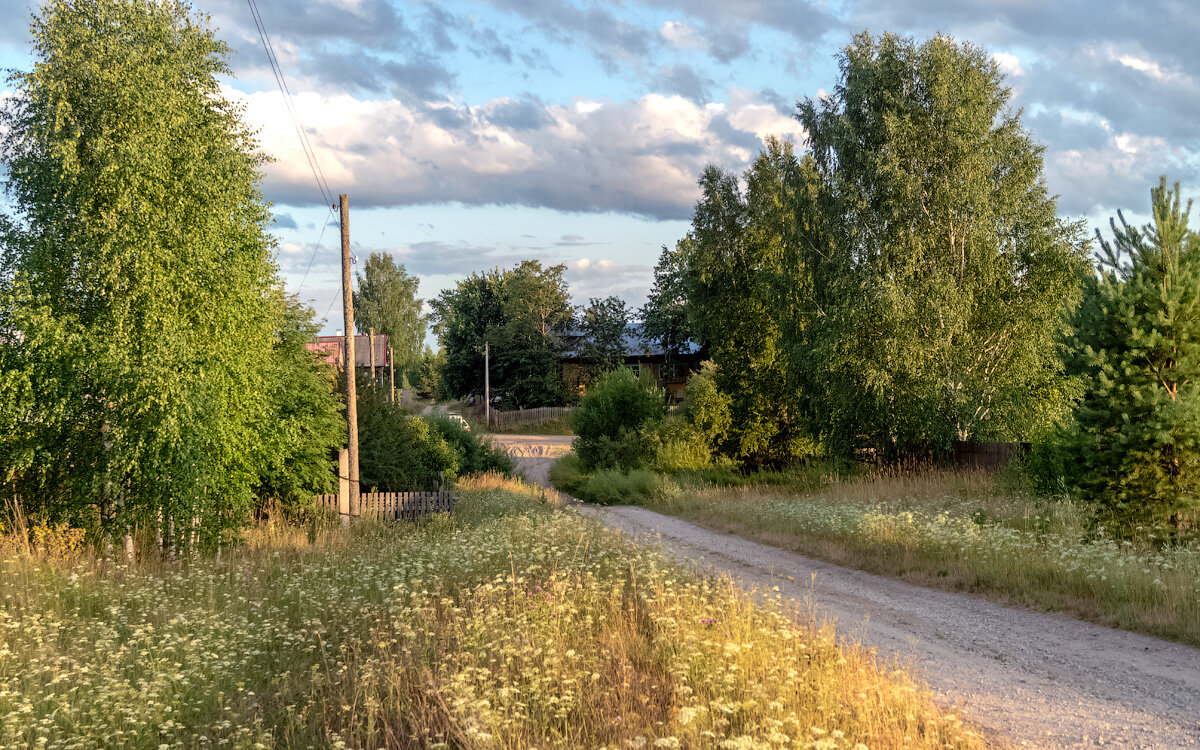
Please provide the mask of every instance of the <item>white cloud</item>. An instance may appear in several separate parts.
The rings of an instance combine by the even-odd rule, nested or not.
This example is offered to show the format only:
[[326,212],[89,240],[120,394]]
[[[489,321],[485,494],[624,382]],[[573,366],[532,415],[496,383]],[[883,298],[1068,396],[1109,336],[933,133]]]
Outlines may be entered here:
[[[294,98],[325,175],[334,192],[350,192],[358,205],[406,205],[455,201],[473,205],[496,204],[538,206],[571,211],[618,211],[664,218],[686,218],[697,196],[696,179],[707,162],[738,170],[745,168],[763,139],[771,135],[799,139],[802,127],[748,90],[731,90],[725,104],[700,106],[682,97],[650,94],[635,100],[602,103],[583,99],[562,105],[529,104],[539,108],[535,125],[509,125],[500,114],[511,100],[496,100],[477,107],[415,105],[399,100],[359,100],[347,95],[300,93]],[[276,91],[242,95],[227,90],[226,95],[243,98],[250,123],[260,128],[261,147],[276,160],[266,168],[267,196],[280,203],[314,203],[317,193],[309,167]]]
[[1164,70],[1158,63],[1130,54],[1122,54],[1118,55],[1112,55],[1112,59],[1129,68],[1144,74],[1160,82],[1166,82],[1185,78],[1178,74]]
[[685,23],[674,21],[666,21],[660,29],[661,36],[676,47],[683,49],[702,50],[707,46],[704,41],[696,31]]
[[992,57],[995,61],[1002,72],[1007,75],[1013,77],[1022,76],[1026,73],[1026,69],[1020,64],[1020,60],[1016,55],[1008,53],[993,53]]

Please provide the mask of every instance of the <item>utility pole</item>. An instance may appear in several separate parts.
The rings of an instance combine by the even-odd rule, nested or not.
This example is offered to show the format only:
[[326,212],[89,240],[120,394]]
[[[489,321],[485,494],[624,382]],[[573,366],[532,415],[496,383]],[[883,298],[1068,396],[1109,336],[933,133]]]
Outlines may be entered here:
[[485,429],[490,429],[490,368],[489,364],[490,354],[490,343],[485,341]]
[[370,354],[371,381],[373,386],[377,384],[376,364],[375,341],[374,329],[370,327],[368,337],[369,340]]
[[348,446],[350,514],[357,515],[359,502],[359,454],[357,412],[356,363],[352,288],[348,196],[342,193],[339,198],[340,212],[342,262],[343,305],[344,311],[346,398],[348,429]]
[[389,345],[388,350],[389,375],[391,402],[395,403],[396,399],[395,394],[394,359],[394,353],[393,348]]

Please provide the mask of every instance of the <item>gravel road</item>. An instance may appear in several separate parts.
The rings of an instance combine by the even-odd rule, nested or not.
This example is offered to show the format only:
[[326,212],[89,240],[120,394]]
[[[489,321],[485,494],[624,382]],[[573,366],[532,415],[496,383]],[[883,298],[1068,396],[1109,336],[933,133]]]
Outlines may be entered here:
[[[712,573],[726,574],[749,587],[778,587],[786,597],[812,604],[819,618],[835,620],[839,633],[875,649],[882,658],[896,657],[928,684],[944,705],[959,707],[981,727],[1019,746],[1054,748],[1107,747],[1134,748],[1200,748],[1200,650],[1065,617],[1004,606],[973,595],[936,591],[863,572],[830,565],[773,547],[708,530],[694,524],[640,508],[582,506],[605,523],[638,539],[658,543],[672,556]],[[570,438],[504,435],[495,437],[511,452],[530,480],[545,482],[552,455],[569,451]]]

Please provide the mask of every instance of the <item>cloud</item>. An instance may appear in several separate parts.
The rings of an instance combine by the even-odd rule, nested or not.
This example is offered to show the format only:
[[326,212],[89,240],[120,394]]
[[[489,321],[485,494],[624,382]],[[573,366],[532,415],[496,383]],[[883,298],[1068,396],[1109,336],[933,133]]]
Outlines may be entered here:
[[[739,171],[747,166],[765,137],[773,135],[800,140],[801,125],[753,92],[732,89],[726,102],[701,105],[679,96],[652,94],[633,100],[612,102],[584,99],[561,105],[496,100],[475,108],[445,104],[434,107],[415,106],[399,99],[364,101],[345,95],[299,94],[295,99],[325,174],[335,192],[350,192],[358,206],[392,206],[452,202],[474,205],[520,205],[581,212],[614,211],[665,219],[687,218],[698,195],[695,179],[708,162]],[[264,189],[271,200],[290,205],[312,204],[318,195],[291,126],[273,92],[243,95],[249,119],[261,127],[262,148],[277,160],[267,167]]]
[[1107,214],[1120,207],[1145,206],[1147,189],[1164,173],[1194,185],[1200,174],[1200,133],[1193,126],[1200,118],[1200,46],[1194,43],[1200,32],[1200,6],[1175,0],[1110,0],[1099,5],[1081,0],[995,3],[990,0],[858,0],[848,7],[847,24],[927,36],[939,30],[990,48],[1015,91],[1014,106],[1024,109],[1033,136],[1046,145],[1047,184],[1062,195],[1062,210]]
[[677,48],[692,50],[704,50],[707,46],[705,42],[697,32],[685,23],[674,21],[666,21],[660,29],[661,36]]
[[279,228],[290,229],[296,229],[297,225],[291,214],[287,213],[275,213],[274,218],[275,226]]
[[655,90],[671,94],[677,94],[697,103],[702,103],[708,101],[710,88],[715,84],[710,77],[699,75],[693,67],[680,64],[660,68],[654,82]]

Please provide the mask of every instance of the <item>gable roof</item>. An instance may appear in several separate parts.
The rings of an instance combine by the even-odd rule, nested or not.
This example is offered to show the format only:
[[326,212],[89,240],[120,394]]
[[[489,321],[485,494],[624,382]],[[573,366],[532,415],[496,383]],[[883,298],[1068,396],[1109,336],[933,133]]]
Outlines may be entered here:
[[[307,343],[305,347],[312,351],[322,353],[325,361],[332,365],[340,367],[344,360],[344,336],[319,336],[316,341]],[[370,367],[371,363],[370,342],[370,336],[365,334],[356,334],[354,338],[356,366],[361,367]],[[388,361],[388,341],[385,335],[376,333],[374,337],[375,342],[375,360],[376,366],[386,365]]]
[[[643,326],[639,324],[628,324],[622,338],[623,356],[628,357],[660,357],[665,355],[665,351],[660,341],[656,339],[647,340],[643,336]],[[564,336],[566,346],[562,357],[568,359],[583,359],[583,348],[585,341],[585,335],[581,330],[576,328]],[[701,347],[689,338],[680,354],[684,356],[695,355],[701,353]]]

